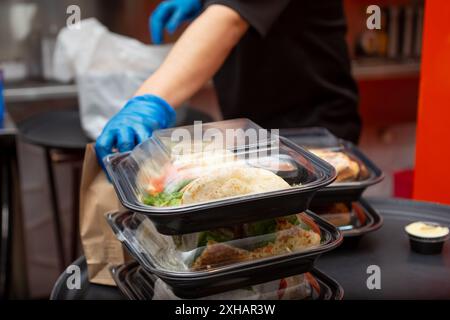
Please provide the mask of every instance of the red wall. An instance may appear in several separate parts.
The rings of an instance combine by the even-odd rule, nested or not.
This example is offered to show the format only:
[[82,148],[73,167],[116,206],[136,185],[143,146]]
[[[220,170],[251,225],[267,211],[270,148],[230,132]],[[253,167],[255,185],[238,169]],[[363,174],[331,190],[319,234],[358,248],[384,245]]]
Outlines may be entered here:
[[450,204],[450,19],[450,0],[432,0],[426,2],[425,13],[424,36],[419,99],[417,136],[416,165],[413,195],[415,199],[425,200]]

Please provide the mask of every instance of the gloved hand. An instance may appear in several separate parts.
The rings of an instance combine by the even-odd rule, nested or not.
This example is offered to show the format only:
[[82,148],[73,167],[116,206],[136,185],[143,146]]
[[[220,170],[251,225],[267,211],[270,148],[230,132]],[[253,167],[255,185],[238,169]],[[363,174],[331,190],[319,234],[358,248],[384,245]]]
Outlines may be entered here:
[[161,3],[154,11],[150,17],[149,24],[153,43],[160,44],[163,42],[163,33],[165,28],[170,34],[174,33],[181,23],[188,21],[196,17],[201,11],[202,5],[200,0],[168,0]]
[[100,165],[104,170],[103,162],[103,158],[109,154],[113,153],[113,149],[117,149],[120,152],[125,152],[133,149],[136,145],[149,138],[154,130],[172,126],[175,122],[176,115],[175,111],[165,100],[153,95],[142,95],[130,99],[124,107],[114,116],[110,119],[97,139],[95,146],[96,154]]

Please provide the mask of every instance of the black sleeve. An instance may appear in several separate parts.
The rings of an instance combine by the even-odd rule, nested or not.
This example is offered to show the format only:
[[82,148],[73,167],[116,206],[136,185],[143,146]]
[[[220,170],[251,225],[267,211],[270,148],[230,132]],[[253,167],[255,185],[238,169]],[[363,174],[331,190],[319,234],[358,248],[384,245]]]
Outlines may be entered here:
[[239,13],[254,29],[256,29],[261,36],[265,36],[268,32],[273,24],[288,5],[291,0],[203,0],[204,8],[213,4],[219,4],[227,6]]

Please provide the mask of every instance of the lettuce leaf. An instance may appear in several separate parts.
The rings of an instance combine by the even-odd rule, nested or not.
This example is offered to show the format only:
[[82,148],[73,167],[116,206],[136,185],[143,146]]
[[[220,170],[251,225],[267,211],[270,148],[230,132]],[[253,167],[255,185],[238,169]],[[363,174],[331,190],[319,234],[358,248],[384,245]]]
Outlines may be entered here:
[[161,207],[176,206],[181,204],[181,199],[183,194],[180,192],[176,192],[170,193],[162,192],[155,195],[151,195],[149,194],[145,196],[143,200],[144,204],[152,206]]

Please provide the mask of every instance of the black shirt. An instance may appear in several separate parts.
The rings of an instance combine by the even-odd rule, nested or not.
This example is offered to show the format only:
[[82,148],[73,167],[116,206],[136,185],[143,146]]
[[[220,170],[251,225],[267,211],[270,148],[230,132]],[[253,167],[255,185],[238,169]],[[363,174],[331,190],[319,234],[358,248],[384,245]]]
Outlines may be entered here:
[[204,0],[204,5],[219,4],[225,5],[237,11],[250,25],[249,30],[234,49],[214,78],[222,113],[226,119],[242,117],[246,117],[267,128],[292,128],[310,126],[324,126],[340,137],[356,142],[360,132],[360,120],[357,109],[358,101],[357,87],[350,73],[350,66],[345,38],[346,24],[341,0]]

